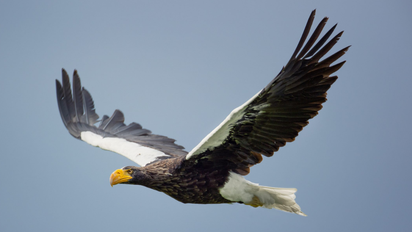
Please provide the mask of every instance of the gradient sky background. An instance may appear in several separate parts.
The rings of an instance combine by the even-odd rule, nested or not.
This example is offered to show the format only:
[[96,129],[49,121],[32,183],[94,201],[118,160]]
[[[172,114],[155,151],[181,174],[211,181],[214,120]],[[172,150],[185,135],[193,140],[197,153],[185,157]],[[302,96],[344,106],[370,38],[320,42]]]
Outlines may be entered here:
[[[290,1],[98,1],[0,1],[0,71],[1,140],[0,171],[0,231],[228,231],[394,231],[409,231],[412,227],[411,213],[412,201],[411,101],[412,1]],[[71,137],[62,124],[55,97],[55,78],[61,79],[61,68],[65,68],[71,75],[74,69],[78,70],[84,86],[92,93],[98,115],[111,114],[117,108],[125,113],[127,123],[135,121],[156,133],[174,138],[189,151],[227,116],[230,111],[246,101],[269,82],[286,63],[294,51],[310,12],[317,8],[316,24],[325,16],[330,17],[327,29],[339,22],[337,31],[346,30],[333,52],[352,44],[344,58],[348,63],[337,73],[339,78],[329,91],[328,101],[317,117],[303,130],[295,141],[253,168],[247,179],[262,185],[298,188],[297,201],[308,218],[275,210],[257,209],[242,205],[185,205],[161,193],[139,186],[109,186],[109,176],[114,170],[133,163],[122,156],[95,148]]]

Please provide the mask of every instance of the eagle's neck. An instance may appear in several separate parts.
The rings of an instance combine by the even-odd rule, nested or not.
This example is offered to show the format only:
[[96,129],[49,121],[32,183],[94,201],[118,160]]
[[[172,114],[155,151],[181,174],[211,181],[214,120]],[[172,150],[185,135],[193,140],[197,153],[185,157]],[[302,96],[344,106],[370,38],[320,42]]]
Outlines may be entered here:
[[136,169],[133,175],[133,179],[128,183],[132,184],[141,185],[154,189],[158,190],[163,188],[163,186],[167,185],[176,180],[177,179],[173,177],[178,163],[180,163],[180,159],[171,158],[173,159],[162,160],[152,164]]

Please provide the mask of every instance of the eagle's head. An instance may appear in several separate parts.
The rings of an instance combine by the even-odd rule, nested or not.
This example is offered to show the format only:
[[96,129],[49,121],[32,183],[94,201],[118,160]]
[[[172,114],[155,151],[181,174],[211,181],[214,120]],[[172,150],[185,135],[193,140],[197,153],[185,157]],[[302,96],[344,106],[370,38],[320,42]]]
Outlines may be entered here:
[[139,167],[129,166],[127,166],[120,169],[115,170],[111,175],[110,178],[110,184],[112,187],[117,184],[138,184],[139,177],[142,175],[141,171]]

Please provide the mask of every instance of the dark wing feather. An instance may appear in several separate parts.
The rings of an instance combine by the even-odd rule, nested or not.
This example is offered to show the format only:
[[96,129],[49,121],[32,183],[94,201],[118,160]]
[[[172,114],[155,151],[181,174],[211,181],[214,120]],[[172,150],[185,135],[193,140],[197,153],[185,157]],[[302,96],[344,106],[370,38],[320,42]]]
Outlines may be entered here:
[[315,44],[328,19],[324,18],[316,28],[306,44],[304,42],[308,36],[315,14],[314,10],[310,16],[297,47],[288,63],[274,79],[262,90],[243,105],[234,110],[224,121],[195,148],[186,156],[186,160],[199,159],[208,159],[217,162],[227,162],[231,164],[231,168],[238,173],[244,175],[249,173],[249,167],[262,161],[261,155],[271,156],[288,142],[292,142],[310,119],[317,115],[326,99],[326,92],[336,80],[338,76],[329,76],[342,67],[344,61],[337,64],[331,65],[347,51],[349,47],[343,49],[319,62],[322,57],[336,44],[343,32],[339,33],[328,42],[327,41],[336,27],[334,26]]
[[[104,115],[98,128],[94,125],[98,120],[99,116],[96,114],[93,100],[91,94],[85,89],[81,87],[81,81],[75,69],[73,76],[73,96],[72,93],[69,77],[66,71],[62,69],[62,79],[63,87],[57,79],[56,82],[56,92],[58,105],[61,117],[64,124],[72,136],[104,149],[113,151],[125,156],[142,166],[146,165],[150,161],[152,162],[157,160],[186,155],[187,153],[182,146],[175,144],[175,140],[164,136],[152,134],[150,130],[145,129],[139,124],[134,122],[128,125],[124,125],[124,115],[120,110],[116,110],[111,117]],[[99,141],[85,137],[87,131],[93,134],[92,138],[97,138]],[[117,138],[120,140],[111,140],[105,138]],[[125,147],[131,147],[125,152]],[[142,151],[142,147],[147,149]],[[147,153],[149,157],[144,157]]]

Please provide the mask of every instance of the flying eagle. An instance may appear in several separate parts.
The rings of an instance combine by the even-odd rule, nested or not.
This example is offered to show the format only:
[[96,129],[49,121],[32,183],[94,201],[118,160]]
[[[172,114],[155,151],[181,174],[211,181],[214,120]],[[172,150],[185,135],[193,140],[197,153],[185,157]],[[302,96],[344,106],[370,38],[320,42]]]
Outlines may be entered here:
[[[116,110],[111,117],[105,116],[100,120],[95,111],[94,103],[91,95],[86,89],[81,87],[80,79],[75,69],[73,76],[73,93],[68,74],[62,69],[62,84],[56,79],[56,89],[58,106],[63,123],[71,135],[94,146],[118,153],[137,163],[141,167],[127,166],[114,171],[109,178],[111,186],[118,184],[142,185],[164,193],[183,203],[213,204],[222,203],[240,203],[256,207],[273,208],[305,216],[300,207],[294,200],[296,189],[261,186],[246,180],[243,176],[248,174],[252,166],[262,161],[262,155],[269,157],[288,142],[292,142],[308,121],[316,115],[326,100],[326,92],[338,77],[331,75],[342,67],[345,61],[336,64],[332,64],[348,50],[349,46],[320,61],[323,56],[336,44],[343,32],[339,33],[328,41],[336,26],[335,25],[315,44],[328,19],[324,17],[305,44],[315,16],[315,10],[310,16],[298,45],[291,58],[276,77],[265,87],[245,103],[231,112],[224,121],[209,134],[194,148],[187,153],[182,146],[175,144],[175,140],[164,136],[153,134],[138,123],[124,124],[124,115],[120,110]],[[94,125],[99,121],[99,126]]]

